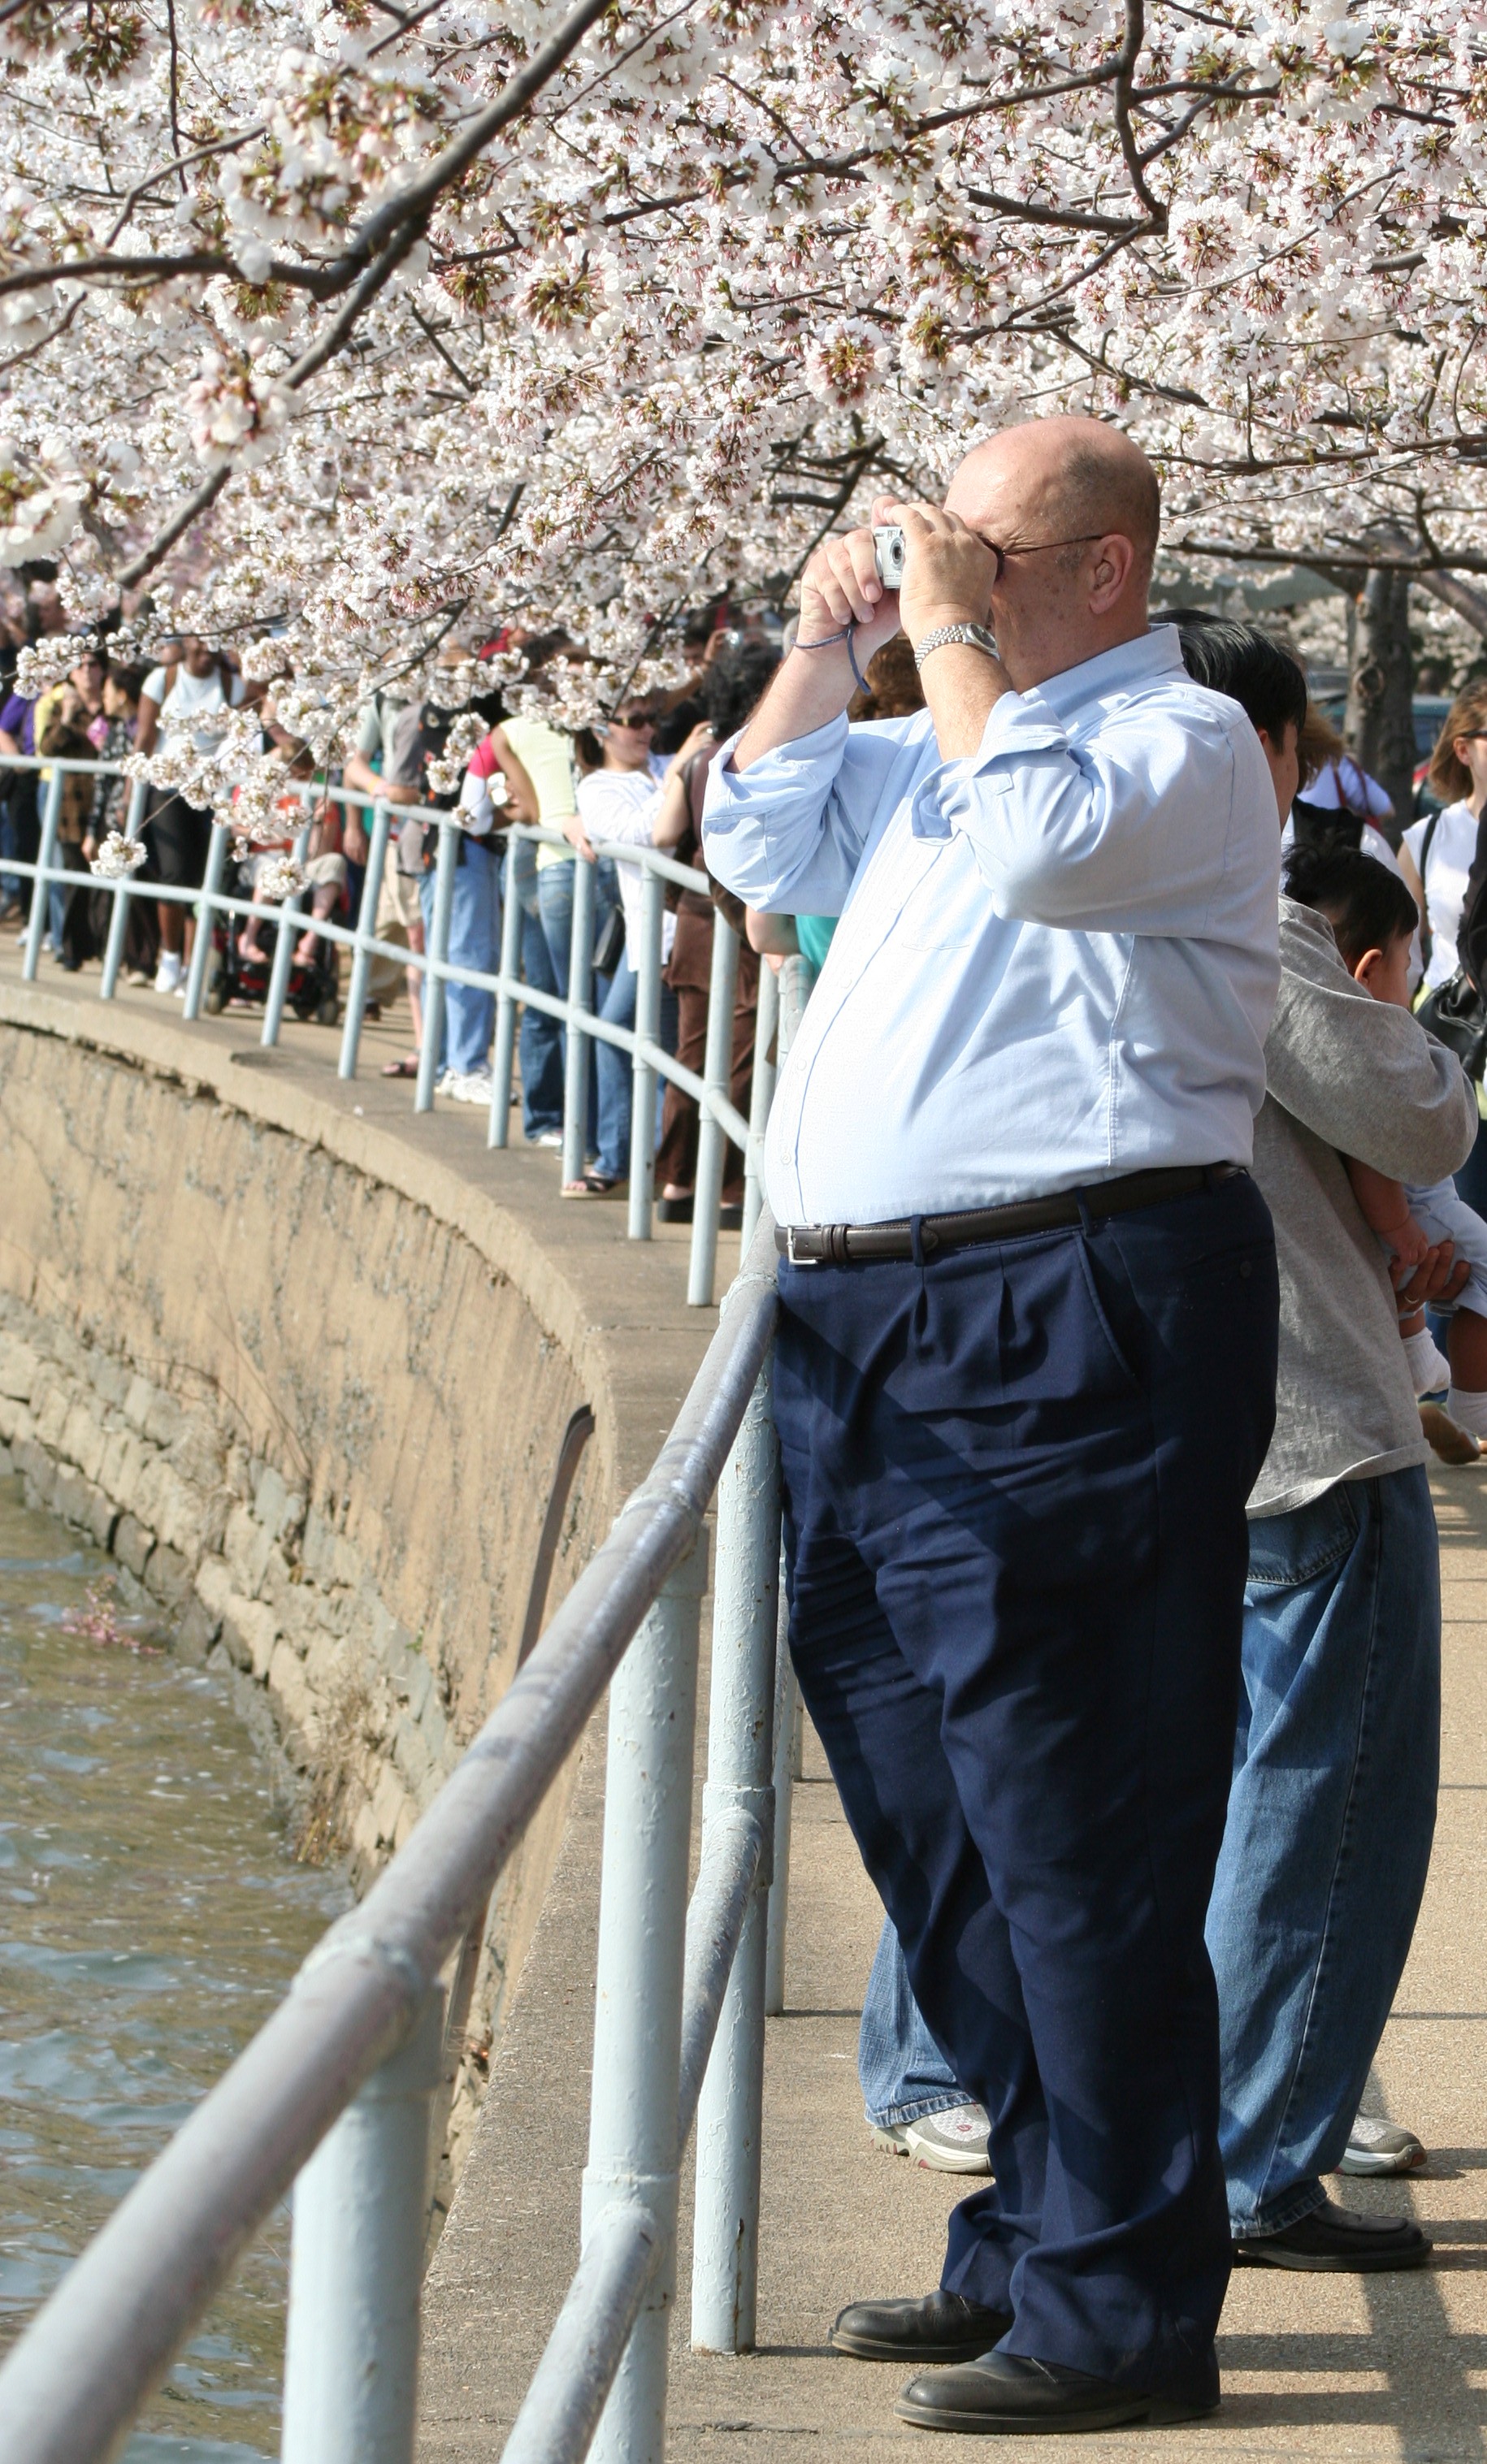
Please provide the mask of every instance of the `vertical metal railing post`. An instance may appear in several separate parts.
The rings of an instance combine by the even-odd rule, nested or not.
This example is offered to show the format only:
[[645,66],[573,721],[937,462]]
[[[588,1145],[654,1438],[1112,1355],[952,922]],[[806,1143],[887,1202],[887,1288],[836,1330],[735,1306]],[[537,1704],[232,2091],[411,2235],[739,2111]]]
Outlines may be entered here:
[[28,922],[23,965],[23,981],[33,981],[37,974],[41,945],[47,927],[49,905],[49,871],[54,868],[60,817],[64,775],[61,761],[54,761],[44,809],[36,870],[33,880],[31,911]]
[[444,1996],[431,1988],[411,2039],[366,2082],[295,2183],[281,2464],[411,2464],[414,2452],[420,2294],[426,2235],[431,2115],[440,2074]]
[[760,965],[749,1120],[749,1138],[746,1155],[741,1253],[745,1256],[764,1206],[764,1151],[766,1132],[776,1081],[776,1064],[771,1051],[776,1040],[779,1011],[778,979],[775,970],[763,960]]
[[[131,876],[125,875],[119,879],[113,892],[113,904],[104,954],[100,998],[111,1001],[115,996],[127,931],[128,903],[134,894]],[[145,781],[139,779],[132,782],[123,836],[132,844],[137,843],[144,826],[147,788]]]
[[[304,894],[301,891],[279,904],[274,955],[270,974],[260,1043],[263,1047],[277,1046],[281,1027],[300,920],[304,912]],[[311,827],[308,818],[295,838],[293,853],[297,862],[303,864],[307,855]]]
[[582,1178],[586,1161],[588,1120],[590,1038],[576,1025],[578,1014],[592,1010],[592,958],[597,867],[577,853],[572,860],[573,894],[566,1032],[566,1062],[562,1173],[565,1184]]
[[508,1142],[514,1083],[519,1001],[515,987],[520,980],[522,930],[522,909],[517,878],[516,847],[522,843],[509,835],[503,871],[503,897],[499,970],[502,989],[498,993],[492,1065],[492,1092],[487,1142],[490,1149],[506,1149]]
[[773,1728],[772,1782],[774,1793],[773,1868],[767,1904],[765,1997],[766,2016],[778,2016],[785,2009],[785,1966],[788,1907],[789,1865],[795,1766],[795,1736],[800,1718],[800,1697],[788,1648],[788,1604],[783,1553],[780,1570]]
[[664,2464],[668,2326],[674,2300],[683,1952],[690,1841],[699,1616],[706,1576],[706,1541],[700,1537],[690,1557],[671,1574],[619,1665],[610,1687],[589,2143],[583,2187],[583,2232],[586,2247],[611,2205],[640,2203],[654,2215],[664,2251],[611,2388],[590,2453],[595,2464]]
[[[727,1145],[726,1133],[704,1103],[700,1114],[687,1300],[690,1306],[711,1306],[714,1297],[719,1214]],[[739,950],[738,935],[715,909],[703,1078],[707,1089],[726,1096],[730,1090],[734,1013]]]
[[[199,1017],[213,946],[213,900],[220,894],[230,826],[214,817],[204,877],[202,903],[197,911],[197,922],[183,1008],[183,1019],[192,1022]],[[228,916],[228,933],[235,929],[236,918]]]
[[367,942],[376,936],[376,920],[389,835],[389,807],[385,798],[374,802],[366,866],[354,934],[353,954],[337,1074],[343,1080],[355,1079],[371,964]]
[[642,869],[642,915],[634,1026],[637,1042],[633,1062],[628,1234],[632,1240],[651,1240],[654,1198],[657,1071],[639,1050],[640,1040],[655,1045],[659,1035],[665,883],[659,874],[649,867]]
[[424,964],[423,1033],[415,1092],[414,1112],[425,1112],[433,1110],[444,1036],[446,987],[441,970],[447,963],[458,851],[458,824],[443,816],[438,823],[438,847],[432,922]]
[[[779,1458],[772,1415],[770,1361],[766,1359],[720,1482],[706,1785],[703,1792],[703,1857],[709,1823],[740,1807],[755,1815],[772,1841],[772,1720],[780,1561]],[[765,1971],[769,1859],[766,1845],[743,1927],[701,2093],[697,2119],[697,2174],[692,2303],[692,2343],[704,2351],[734,2352],[751,2350],[755,2342],[765,2033]]]

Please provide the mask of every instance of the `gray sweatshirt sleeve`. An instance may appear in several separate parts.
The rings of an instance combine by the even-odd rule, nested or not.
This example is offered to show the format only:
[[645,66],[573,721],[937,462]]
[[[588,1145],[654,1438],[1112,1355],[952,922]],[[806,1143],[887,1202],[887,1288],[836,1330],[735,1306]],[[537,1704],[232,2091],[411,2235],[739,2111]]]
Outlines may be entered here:
[[1314,911],[1283,897],[1280,904],[1281,986],[1265,1050],[1269,1092],[1281,1107],[1327,1145],[1392,1177],[1420,1186],[1437,1181],[1460,1168],[1476,1140],[1478,1119],[1475,1095],[1454,1055],[1432,1039],[1406,1010],[1374,1001],[1351,977],[1336,947],[1330,925]]

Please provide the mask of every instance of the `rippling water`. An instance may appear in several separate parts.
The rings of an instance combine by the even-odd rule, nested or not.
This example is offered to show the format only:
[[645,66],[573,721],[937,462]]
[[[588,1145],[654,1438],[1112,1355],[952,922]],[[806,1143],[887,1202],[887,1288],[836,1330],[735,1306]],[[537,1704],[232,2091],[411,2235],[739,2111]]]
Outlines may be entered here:
[[[309,1947],[346,1901],[342,1885],[293,1861],[262,1766],[217,1677],[68,1630],[109,1563],[53,1518],[25,1510],[16,1482],[0,1480],[0,2346],[10,2342],[145,2165],[268,2013]],[[191,2340],[125,2451],[126,2464],[232,2464],[276,2454],[289,2219],[280,2211]]]

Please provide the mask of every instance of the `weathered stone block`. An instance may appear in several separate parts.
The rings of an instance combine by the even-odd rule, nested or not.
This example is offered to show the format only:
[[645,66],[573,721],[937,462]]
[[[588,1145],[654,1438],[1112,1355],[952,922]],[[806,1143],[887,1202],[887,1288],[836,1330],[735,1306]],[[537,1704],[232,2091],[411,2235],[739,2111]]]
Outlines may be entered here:
[[59,1450],[77,1465],[90,1482],[98,1481],[105,1443],[104,1433],[88,1401],[78,1398],[68,1414]]
[[379,1862],[379,1839],[376,1822],[369,1804],[364,1802],[358,1811],[350,1829],[350,1844],[359,1859],[362,1876],[374,1872]]
[[161,1540],[150,1553],[143,1578],[147,1588],[163,1605],[172,1608],[183,1606],[191,1593],[191,1569],[186,1557]]
[[180,1406],[173,1397],[158,1389],[152,1389],[143,1426],[144,1435],[161,1447],[169,1447],[179,1436],[184,1417]]
[[126,1512],[122,1514],[115,1528],[112,1546],[115,1554],[135,1578],[143,1578],[146,1563],[155,1544],[155,1534],[132,1514]]
[[0,1477],[12,1477],[14,1467],[11,1448],[7,1443],[0,1441]]
[[130,1385],[131,1374],[123,1365],[105,1353],[96,1350],[90,1357],[89,1375],[95,1391],[104,1403],[112,1407],[123,1405]]
[[0,1394],[0,1438],[12,1446],[34,1434],[34,1419],[27,1404]]
[[72,1401],[70,1389],[62,1380],[55,1378],[45,1385],[39,1408],[35,1408],[37,1439],[52,1454],[59,1450]]
[[197,1565],[194,1576],[195,1593],[209,1615],[219,1627],[228,1606],[233,1589],[231,1573],[225,1560],[216,1556],[208,1556]]
[[280,1720],[293,1732],[289,1738],[294,1760],[302,1768],[308,1758],[316,1711],[298,1655],[282,1637],[273,1648],[267,1673],[268,1689],[278,1709]]
[[30,1400],[40,1366],[38,1355],[30,1344],[11,1334],[0,1335],[0,1394],[26,1403]]
[[429,1754],[431,1765],[440,1775],[451,1767],[455,1757],[455,1744],[453,1731],[443,1707],[435,1693],[431,1693],[418,1716],[418,1727]]
[[203,1664],[220,1631],[220,1621],[213,1617],[198,1595],[193,1595],[188,1601],[175,1632],[172,1646],[176,1657],[190,1665],[199,1666]]
[[169,1447],[170,1459],[182,1478],[195,1486],[211,1490],[222,1478],[222,1455],[216,1433],[212,1425],[197,1414],[184,1415],[179,1431]]
[[223,1638],[232,1655],[240,1666],[248,1667],[260,1682],[266,1679],[277,1634],[277,1625],[271,1611],[264,1605],[234,1594],[230,1596],[223,1617]]
[[406,1799],[401,1810],[390,1845],[394,1854],[400,1850],[414,1828],[419,1817],[420,1808]]
[[430,1773],[431,1766],[427,1748],[416,1725],[404,1713],[400,1713],[394,1724],[392,1741],[393,1759],[409,1787],[415,1794],[420,1793]]
[[134,1427],[144,1434],[157,1390],[143,1376],[137,1373],[130,1376],[122,1406],[125,1416]]
[[27,1438],[14,1444],[12,1451],[16,1467],[26,1481],[29,1494],[44,1504],[50,1504],[55,1482],[55,1468],[51,1457],[36,1438]]
[[100,1548],[107,1551],[111,1546],[114,1529],[119,1518],[118,1509],[102,1489],[94,1484],[89,1484],[86,1522],[88,1529]]
[[433,1676],[423,1657],[415,1652],[405,1654],[400,1663],[394,1665],[391,1673],[395,1692],[408,1706],[411,1719],[419,1721],[433,1689]]
[[100,1484],[122,1509],[133,1510],[145,1466],[153,1457],[133,1428],[125,1426],[110,1432],[106,1440],[98,1474]]
[[272,1547],[272,1537],[244,1507],[233,1507],[228,1517],[224,1538],[223,1551],[233,1571],[236,1587],[251,1596],[256,1595],[262,1582]]
[[374,1842],[390,1841],[395,1834],[397,1823],[407,1799],[391,1768],[384,1767],[371,1804],[370,1810],[374,1831]]

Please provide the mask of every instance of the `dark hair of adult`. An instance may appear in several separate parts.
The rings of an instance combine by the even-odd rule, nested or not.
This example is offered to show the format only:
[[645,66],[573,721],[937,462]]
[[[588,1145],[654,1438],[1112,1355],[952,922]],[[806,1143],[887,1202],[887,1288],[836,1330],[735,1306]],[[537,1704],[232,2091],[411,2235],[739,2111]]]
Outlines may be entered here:
[[779,652],[765,639],[746,639],[724,652],[707,671],[701,682],[701,699],[713,734],[720,741],[733,735],[752,715],[779,666]]
[[1218,618],[1180,622],[1178,628],[1182,656],[1188,672],[1197,682],[1238,702],[1257,730],[1263,730],[1277,753],[1283,748],[1287,724],[1294,724],[1299,730],[1306,718],[1308,695],[1304,672],[1296,657],[1258,625],[1235,620]]
[[1390,944],[1414,931],[1419,920],[1414,897],[1403,880],[1376,858],[1339,844],[1295,847],[1287,861],[1284,886],[1287,896],[1324,914],[1332,926],[1342,957],[1351,970],[1369,950],[1387,951]]

